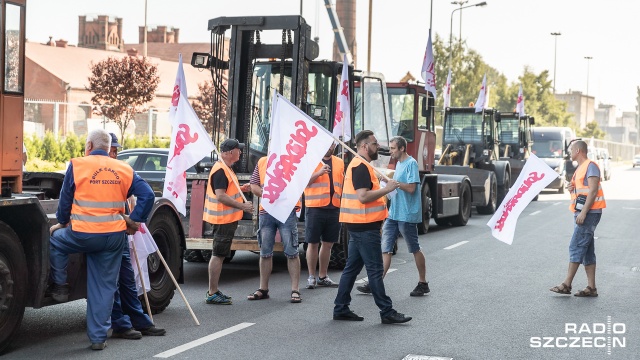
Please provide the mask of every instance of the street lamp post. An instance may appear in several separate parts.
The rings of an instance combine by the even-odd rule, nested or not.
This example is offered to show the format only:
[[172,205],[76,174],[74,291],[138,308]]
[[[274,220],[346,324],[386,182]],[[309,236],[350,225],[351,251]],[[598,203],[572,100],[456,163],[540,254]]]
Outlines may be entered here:
[[145,0],[145,9],[144,26],[143,45],[143,57],[147,58],[147,0]]
[[[451,71],[452,65],[452,30],[453,16],[456,11],[460,11],[463,9],[471,7],[475,7],[480,6],[480,7],[488,5],[486,1],[484,1],[479,3],[466,6],[461,6],[457,9],[454,9],[451,14],[450,30],[449,49],[449,68]],[[457,2],[453,2],[453,4],[457,4]],[[461,24],[460,26],[460,32],[461,30]]]
[[555,40],[554,51],[554,73],[553,78],[554,76],[553,89],[553,93],[555,96],[556,92],[556,68],[557,48],[557,37],[561,35],[561,33],[559,32],[552,32],[551,35],[553,35]]
[[[469,0],[460,0],[456,1],[452,1],[451,4],[458,5],[460,6],[459,11],[463,6],[464,4],[468,3]],[[459,42],[461,45],[461,32],[462,16],[462,12],[461,10],[459,14]]]
[[586,94],[587,98],[589,96],[588,91],[589,93],[589,75],[590,71],[589,70],[590,60],[594,57],[586,56],[583,58],[587,60],[587,81]]

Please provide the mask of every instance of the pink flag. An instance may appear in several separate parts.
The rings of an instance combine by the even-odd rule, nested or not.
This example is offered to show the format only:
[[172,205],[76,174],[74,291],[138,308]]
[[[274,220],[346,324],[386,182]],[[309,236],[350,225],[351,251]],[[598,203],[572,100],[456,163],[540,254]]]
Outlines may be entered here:
[[269,149],[267,157],[267,166],[261,202],[264,209],[271,215],[283,223],[286,221],[309,181],[317,165],[334,141],[332,134],[279,94],[276,94],[272,110],[272,118]]
[[163,196],[171,201],[180,213],[186,216],[186,200],[187,196],[186,175],[185,171],[203,158],[211,153],[214,149],[214,145],[193,109],[188,101],[186,94],[181,93],[178,102],[174,120],[172,124],[172,135],[170,145],[163,192]]
[[525,114],[524,105],[524,101],[522,85],[520,83],[520,86],[517,100],[516,111],[519,115],[521,117],[523,117]]
[[452,73],[451,68],[448,73],[447,79],[443,95],[444,97],[444,103],[443,107],[450,107],[451,93],[451,77]]
[[432,46],[431,34],[429,34],[428,42],[426,48],[422,66],[421,73],[422,78],[425,82],[425,89],[433,94],[434,98],[436,98],[436,83],[435,68],[435,64]]
[[336,137],[342,137],[342,140],[346,142],[351,139],[351,118],[349,97],[350,95],[348,71],[348,64],[346,55],[344,55],[343,68],[339,86],[339,91],[337,99],[336,107],[333,130],[333,135]]
[[534,154],[531,154],[527,160],[518,178],[492,217],[487,224],[491,229],[493,236],[497,239],[511,245],[513,241],[517,219],[521,213],[537,194],[560,175]]
[[486,73],[483,78],[482,85],[477,99],[475,105],[475,112],[482,112],[482,110],[486,108],[487,102],[487,92],[486,77]]
[[182,56],[183,55],[179,54],[179,61],[178,70],[176,76],[171,103],[169,114],[169,120],[172,125],[175,118],[175,114],[177,110],[177,107],[179,100],[181,94],[185,94],[185,98],[188,98],[186,84],[183,67]]

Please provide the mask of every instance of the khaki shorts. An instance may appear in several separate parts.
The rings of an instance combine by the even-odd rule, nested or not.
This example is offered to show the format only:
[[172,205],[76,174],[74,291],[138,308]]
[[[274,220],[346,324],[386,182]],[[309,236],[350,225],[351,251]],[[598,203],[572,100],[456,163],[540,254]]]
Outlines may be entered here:
[[230,254],[231,244],[236,230],[238,226],[238,221],[227,224],[213,224],[213,237],[212,256],[222,257],[226,257]]

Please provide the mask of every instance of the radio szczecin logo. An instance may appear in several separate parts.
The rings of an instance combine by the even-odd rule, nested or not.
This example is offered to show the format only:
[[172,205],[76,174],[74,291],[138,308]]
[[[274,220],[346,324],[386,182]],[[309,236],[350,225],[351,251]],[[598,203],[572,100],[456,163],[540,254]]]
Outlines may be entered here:
[[607,316],[607,323],[565,323],[564,328],[564,336],[538,336],[530,338],[530,348],[599,348],[607,350],[607,354],[611,354],[612,348],[626,348],[626,324],[622,323],[612,322],[611,316]]

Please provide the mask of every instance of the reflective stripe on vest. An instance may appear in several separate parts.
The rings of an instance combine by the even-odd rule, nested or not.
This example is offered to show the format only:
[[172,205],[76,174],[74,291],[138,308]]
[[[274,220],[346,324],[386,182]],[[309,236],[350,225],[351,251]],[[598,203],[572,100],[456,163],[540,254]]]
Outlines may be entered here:
[[[330,186],[329,181],[331,180],[327,174],[323,174],[316,179],[312,184],[307,186],[304,191],[305,197],[305,205],[308,207],[323,207],[329,205],[330,201]],[[342,184],[344,180],[344,162],[339,158],[332,155],[331,160],[332,176],[334,191],[333,196],[331,200],[331,204],[336,207],[340,207],[340,201],[343,190],[342,188]],[[319,171],[325,163],[321,162],[314,171],[315,172]]]
[[219,201],[213,189],[214,184],[210,182],[213,174],[219,170],[222,169],[227,179],[228,183],[225,193],[234,200],[242,204],[243,200],[238,188],[235,184],[237,181],[237,177],[229,167],[223,165],[221,161],[217,161],[212,168],[209,174],[209,183],[207,187],[203,215],[203,220],[212,224],[225,224],[232,223],[241,219],[243,215],[243,211],[239,209],[228,206]]
[[125,204],[128,192],[132,185],[134,172],[132,168],[124,162],[101,155],[91,155],[83,157],[71,159],[75,186],[74,198],[72,203],[70,220],[71,228],[75,231],[87,233],[111,233],[126,230],[126,224],[121,214],[125,213]]
[[384,196],[363,205],[358,199],[358,197],[353,185],[353,169],[361,164],[365,164],[368,168],[371,181],[373,185],[371,189],[373,191],[380,189],[380,184],[373,170],[369,164],[363,161],[358,158],[354,158],[349,165],[345,174],[344,186],[341,201],[341,208],[339,221],[346,223],[371,223],[386,220],[388,213]]
[[[570,211],[575,212],[575,207],[576,199],[578,195],[583,195],[587,196],[589,192],[589,187],[584,185],[584,181],[586,176],[589,164],[592,163],[597,167],[598,166],[595,162],[588,160],[578,167],[574,173],[571,181],[574,186],[574,190],[571,194],[571,202],[569,207]],[[598,183],[598,190],[593,204],[589,210],[601,209],[606,208],[606,203],[600,181]]]

